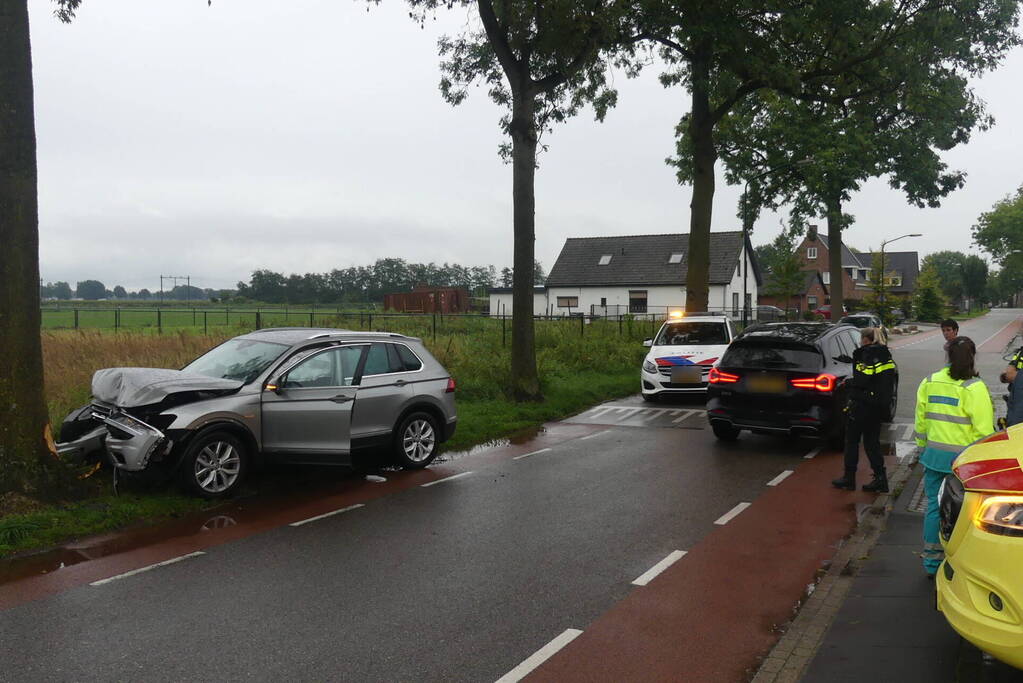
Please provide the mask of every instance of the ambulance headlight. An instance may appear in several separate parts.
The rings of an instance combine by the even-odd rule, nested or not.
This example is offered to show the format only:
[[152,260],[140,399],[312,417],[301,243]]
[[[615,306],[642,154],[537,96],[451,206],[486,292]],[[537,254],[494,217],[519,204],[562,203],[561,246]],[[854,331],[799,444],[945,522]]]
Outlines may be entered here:
[[975,521],[977,527],[985,531],[999,535],[1023,537],[1023,497],[1017,496],[1004,496],[996,495],[985,498],[976,514]]

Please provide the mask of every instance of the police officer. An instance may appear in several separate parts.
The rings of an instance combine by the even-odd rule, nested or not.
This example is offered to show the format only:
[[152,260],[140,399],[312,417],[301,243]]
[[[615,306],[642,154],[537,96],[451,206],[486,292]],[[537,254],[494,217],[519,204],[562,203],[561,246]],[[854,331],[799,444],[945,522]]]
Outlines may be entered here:
[[844,475],[832,481],[834,487],[846,490],[855,490],[855,477],[858,466],[860,438],[874,474],[872,481],[861,488],[866,492],[888,492],[887,477],[880,445],[881,424],[892,398],[896,366],[880,330],[868,327],[861,330],[861,345],[853,353],[853,377],[849,382],[844,467]]
[[1016,424],[1023,423],[1023,371],[1023,346],[1016,352],[1009,364],[1003,372],[1000,378],[1002,382],[1008,384],[1009,393],[1007,399],[1007,413],[1004,426],[1011,426]]
[[924,538],[923,565],[929,577],[934,576],[944,556],[939,537],[939,519],[938,492],[944,477],[951,472],[953,461],[969,444],[992,433],[994,418],[992,401],[986,385],[979,377],[975,367],[976,346],[969,337],[957,337],[949,343],[948,358],[950,364],[921,381],[917,394],[915,427],[916,444],[924,449],[919,461],[925,466],[924,485],[928,503],[924,521]]

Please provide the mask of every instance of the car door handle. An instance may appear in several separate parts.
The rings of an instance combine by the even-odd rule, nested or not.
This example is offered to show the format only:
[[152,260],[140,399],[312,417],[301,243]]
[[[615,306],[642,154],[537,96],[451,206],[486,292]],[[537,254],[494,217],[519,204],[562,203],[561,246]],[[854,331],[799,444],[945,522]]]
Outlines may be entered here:
[[339,403],[345,403],[353,400],[353,397],[344,395],[338,395],[330,399],[332,402]]
[[407,382],[404,380],[398,380],[394,382],[395,387],[396,386],[402,386],[406,384]]

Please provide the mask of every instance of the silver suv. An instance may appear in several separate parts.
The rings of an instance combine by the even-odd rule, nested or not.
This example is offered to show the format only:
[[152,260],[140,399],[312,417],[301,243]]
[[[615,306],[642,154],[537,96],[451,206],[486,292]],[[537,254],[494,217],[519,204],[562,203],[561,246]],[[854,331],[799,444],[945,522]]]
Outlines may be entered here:
[[423,468],[435,458],[438,444],[452,437],[457,423],[453,378],[418,339],[397,334],[289,327],[258,330],[226,341],[180,369],[114,368],[97,371],[92,380],[92,403],[72,412],[63,423],[58,451],[69,456],[103,455],[119,471],[136,472],[166,467],[179,473],[185,486],[201,496],[218,497],[232,493],[257,458],[290,463],[351,465],[353,452],[389,446],[398,465],[407,468]]

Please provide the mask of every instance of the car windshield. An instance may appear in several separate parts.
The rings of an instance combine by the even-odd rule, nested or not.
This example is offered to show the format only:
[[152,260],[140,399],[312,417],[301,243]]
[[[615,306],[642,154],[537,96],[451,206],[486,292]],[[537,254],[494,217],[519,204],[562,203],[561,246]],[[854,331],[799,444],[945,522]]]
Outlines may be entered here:
[[214,348],[185,366],[182,371],[206,376],[250,382],[260,375],[265,369],[285,352],[290,347],[282,344],[237,338],[228,341]]
[[816,350],[806,347],[776,346],[762,343],[743,343],[739,342],[731,345],[721,360],[721,365],[732,368],[796,368],[814,371],[821,369],[823,361],[822,357]]
[[729,344],[724,322],[706,322],[681,321],[664,324],[654,343],[655,346],[674,345],[722,345]]
[[840,323],[850,324],[859,328],[865,328],[871,326],[871,319],[865,316],[849,316],[842,319]]

